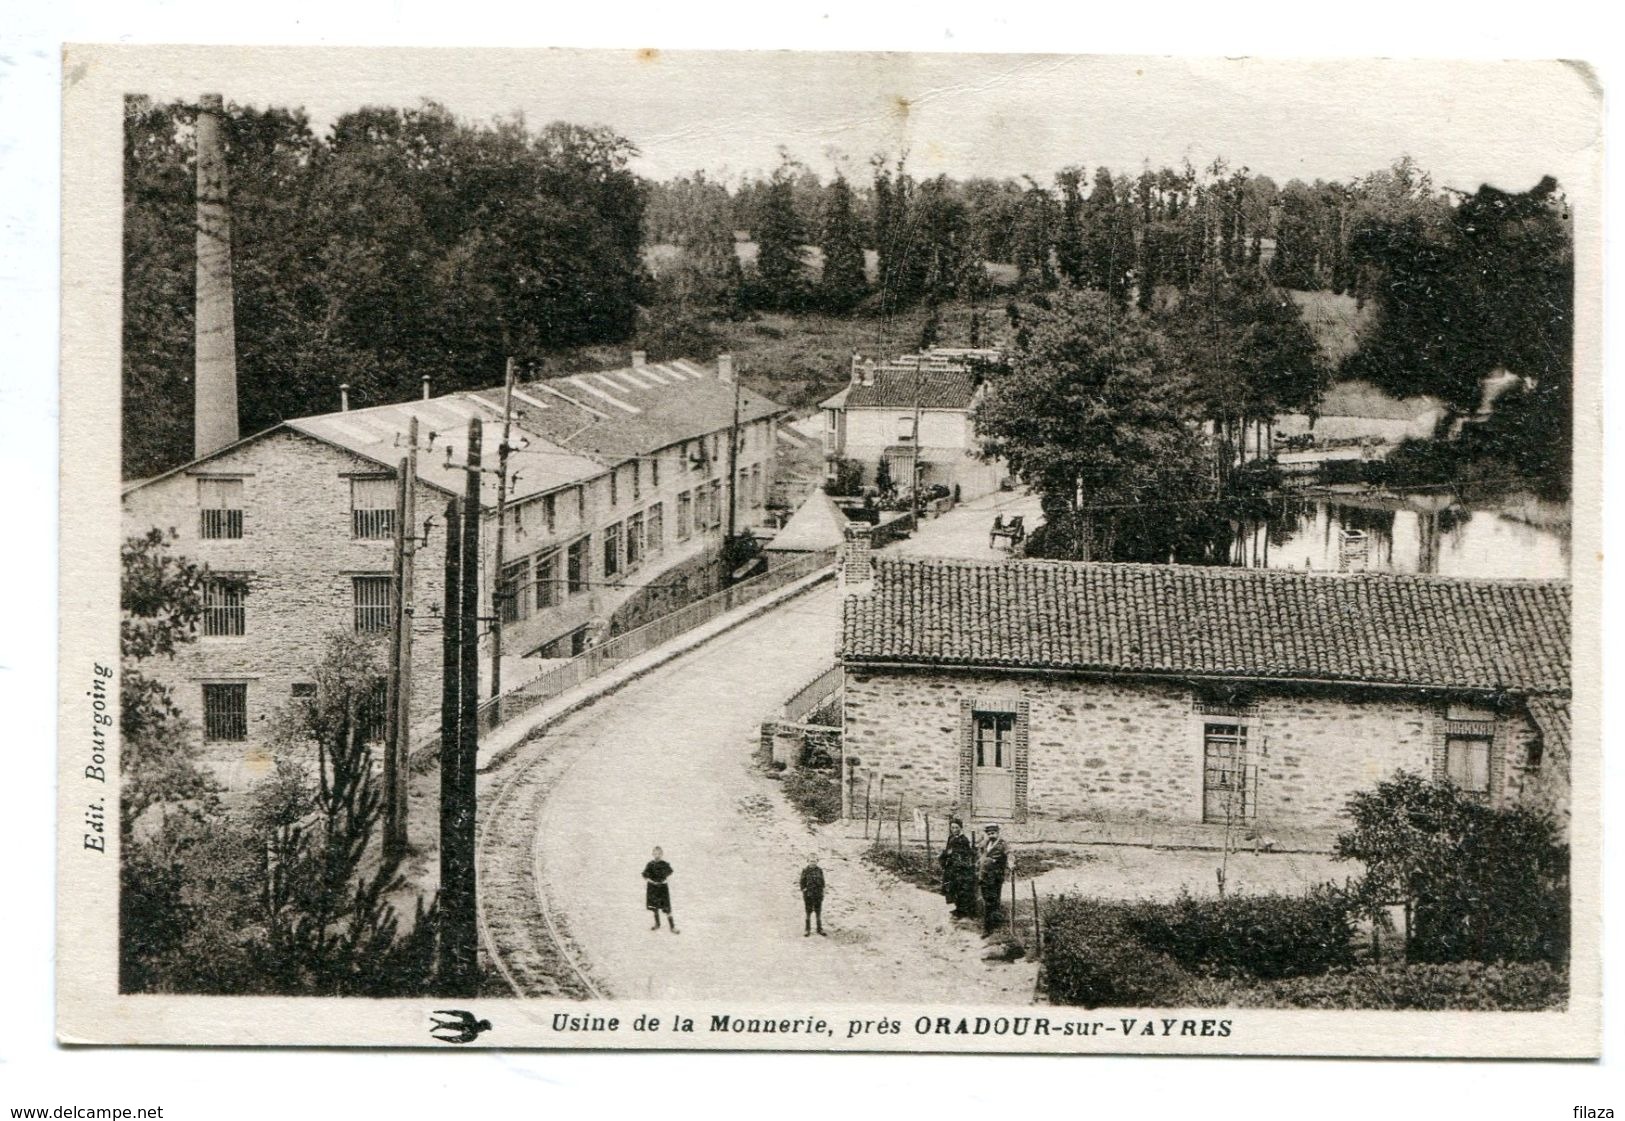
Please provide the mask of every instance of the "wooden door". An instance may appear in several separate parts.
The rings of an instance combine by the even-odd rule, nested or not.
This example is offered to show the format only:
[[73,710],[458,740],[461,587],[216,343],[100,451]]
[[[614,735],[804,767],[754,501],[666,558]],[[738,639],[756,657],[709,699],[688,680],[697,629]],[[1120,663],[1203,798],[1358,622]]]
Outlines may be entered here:
[[1012,712],[976,711],[974,734],[973,810],[977,818],[1013,819],[1015,808],[1014,755],[1016,713]]
[[1247,748],[1247,727],[1242,724],[1225,724],[1209,723],[1204,726],[1204,759],[1203,822],[1220,823],[1248,820],[1255,816],[1255,768],[1249,763]]

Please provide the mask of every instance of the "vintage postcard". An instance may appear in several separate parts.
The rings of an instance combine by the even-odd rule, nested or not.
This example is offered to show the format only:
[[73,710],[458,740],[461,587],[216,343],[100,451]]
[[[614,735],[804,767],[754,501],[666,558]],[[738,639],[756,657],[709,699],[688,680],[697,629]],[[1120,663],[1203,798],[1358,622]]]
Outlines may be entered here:
[[71,1043],[634,1049],[1586,1057],[1600,1051],[1599,557],[1601,90],[1584,64],[916,54],[76,46],[65,52],[58,1037]]

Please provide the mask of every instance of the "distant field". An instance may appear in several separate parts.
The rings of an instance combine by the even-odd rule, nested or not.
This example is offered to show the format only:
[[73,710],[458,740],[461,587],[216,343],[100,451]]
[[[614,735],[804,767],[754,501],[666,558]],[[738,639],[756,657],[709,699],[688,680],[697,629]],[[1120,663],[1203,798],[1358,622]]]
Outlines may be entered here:
[[1373,314],[1372,307],[1360,308],[1354,296],[1322,290],[1309,291],[1289,290],[1289,294],[1300,307],[1306,322],[1328,360],[1334,363],[1340,362],[1357,348],[1360,335],[1370,323]]

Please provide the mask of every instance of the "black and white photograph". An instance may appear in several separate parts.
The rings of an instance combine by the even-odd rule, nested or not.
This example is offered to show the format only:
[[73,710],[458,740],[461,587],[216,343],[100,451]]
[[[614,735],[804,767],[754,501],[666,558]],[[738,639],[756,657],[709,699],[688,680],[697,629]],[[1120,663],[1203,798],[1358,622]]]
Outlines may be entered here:
[[69,47],[65,129],[62,431],[58,1031],[64,1042],[490,1048],[1589,1057],[1601,1047],[1599,89],[1584,64],[832,52]]

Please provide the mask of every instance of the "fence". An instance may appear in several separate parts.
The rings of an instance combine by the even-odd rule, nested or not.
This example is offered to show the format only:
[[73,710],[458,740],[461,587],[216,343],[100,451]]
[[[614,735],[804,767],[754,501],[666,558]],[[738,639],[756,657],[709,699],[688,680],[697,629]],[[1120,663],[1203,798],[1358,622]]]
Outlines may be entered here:
[[837,662],[795,693],[786,701],[780,719],[792,723],[806,723],[811,715],[826,705],[843,688],[843,666]]
[[485,702],[480,708],[479,725],[483,732],[577,686],[631,658],[639,656],[727,612],[774,592],[835,563],[836,549],[807,554],[671,612],[640,627],[607,640],[509,692]]

